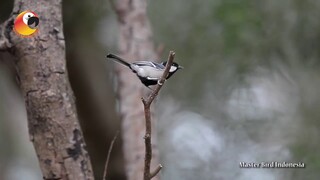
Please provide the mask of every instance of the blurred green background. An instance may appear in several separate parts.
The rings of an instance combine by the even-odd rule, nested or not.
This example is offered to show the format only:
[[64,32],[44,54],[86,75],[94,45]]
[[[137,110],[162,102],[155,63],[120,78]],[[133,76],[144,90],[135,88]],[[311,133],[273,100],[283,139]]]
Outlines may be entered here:
[[[149,1],[148,11],[156,46],[164,45],[165,49],[162,58],[166,60],[169,50],[176,51],[176,61],[186,68],[170,80],[162,91],[157,104],[159,144],[161,161],[164,166],[161,177],[166,180],[259,179],[263,180],[278,179],[319,179],[320,173],[319,136],[320,138],[320,98],[319,94],[320,82],[320,0],[281,0],[256,1],[250,0],[175,1],[163,0],[161,1]],[[105,157],[110,141],[120,125],[117,109],[116,93],[113,87],[113,64],[105,60],[105,54],[110,52],[117,53],[118,29],[116,16],[110,7],[109,1],[70,0],[63,3],[63,13],[68,66],[71,84],[76,96],[78,112],[97,178],[101,179]],[[25,110],[22,98],[16,83],[10,55],[0,52],[0,179],[9,180],[27,179],[34,180],[41,178],[33,148],[28,139]],[[306,168],[301,169],[242,169],[238,166],[240,161],[251,162],[305,162]],[[118,141],[110,165],[110,179],[124,179],[123,170],[123,160],[121,152],[121,141]],[[0,3],[0,17],[1,23],[10,16],[13,1],[3,0]]]

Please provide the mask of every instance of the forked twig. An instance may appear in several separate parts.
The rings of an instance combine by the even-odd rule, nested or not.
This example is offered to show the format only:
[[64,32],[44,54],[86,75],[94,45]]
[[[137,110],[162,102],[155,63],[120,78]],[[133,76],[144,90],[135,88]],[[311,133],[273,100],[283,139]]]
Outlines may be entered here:
[[163,74],[156,87],[152,92],[147,99],[141,98],[144,105],[145,119],[146,127],[146,131],[144,139],[145,139],[145,154],[144,175],[144,180],[149,180],[155,176],[159,173],[162,167],[160,163],[157,169],[152,173],[150,173],[150,167],[152,156],[151,134],[151,117],[150,108],[151,104],[158,94],[164,83],[169,73],[170,68],[173,63],[174,58],[176,54],[172,51],[170,51],[167,63]]

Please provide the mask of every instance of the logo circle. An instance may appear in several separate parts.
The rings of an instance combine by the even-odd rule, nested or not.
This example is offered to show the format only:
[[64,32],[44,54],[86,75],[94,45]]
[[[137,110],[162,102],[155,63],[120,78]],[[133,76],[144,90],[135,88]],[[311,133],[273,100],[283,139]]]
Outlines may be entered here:
[[17,34],[22,37],[31,37],[37,33],[38,31],[39,21],[39,17],[35,12],[28,10],[21,12],[16,18],[14,22],[14,30],[16,33]]

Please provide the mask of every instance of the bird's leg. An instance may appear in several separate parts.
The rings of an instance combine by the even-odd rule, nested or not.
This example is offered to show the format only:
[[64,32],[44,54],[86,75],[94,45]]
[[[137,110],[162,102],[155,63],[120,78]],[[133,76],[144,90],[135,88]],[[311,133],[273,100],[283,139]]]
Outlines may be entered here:
[[[157,82],[158,85],[162,86],[164,84],[160,82],[160,81],[159,79]],[[165,81],[166,81],[166,80],[165,79]]]

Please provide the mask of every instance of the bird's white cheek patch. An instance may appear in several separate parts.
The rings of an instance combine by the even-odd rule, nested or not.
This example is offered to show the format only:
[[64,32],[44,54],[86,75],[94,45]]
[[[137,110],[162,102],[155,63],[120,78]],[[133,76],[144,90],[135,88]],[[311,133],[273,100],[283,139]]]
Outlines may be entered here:
[[171,66],[169,71],[172,72],[176,71],[177,69],[177,67],[173,66]]

